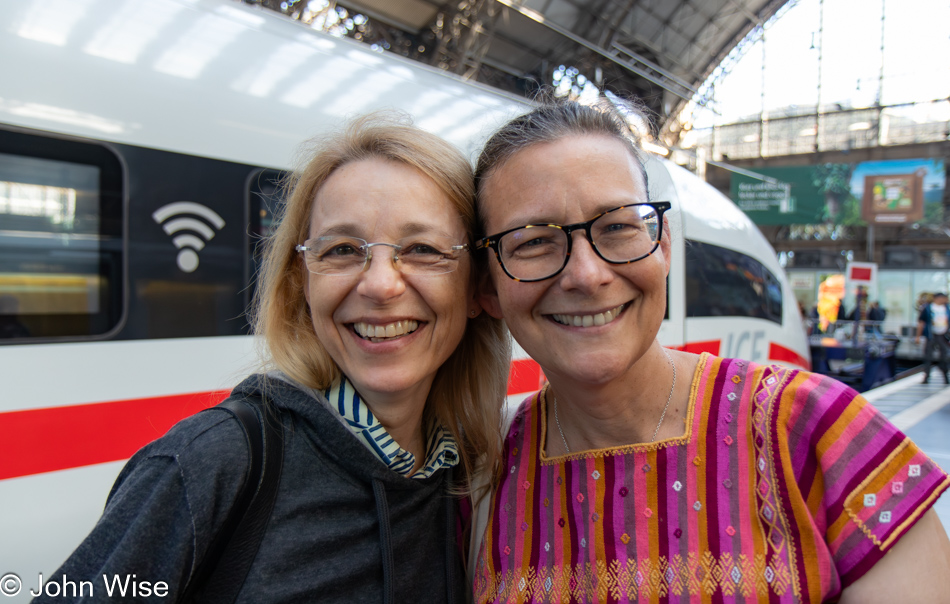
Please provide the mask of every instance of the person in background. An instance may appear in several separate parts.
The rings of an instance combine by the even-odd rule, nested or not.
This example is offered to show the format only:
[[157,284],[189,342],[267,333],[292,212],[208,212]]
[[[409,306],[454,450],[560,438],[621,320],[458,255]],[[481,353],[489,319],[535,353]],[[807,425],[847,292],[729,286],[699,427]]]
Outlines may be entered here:
[[887,314],[886,310],[881,306],[879,301],[876,300],[871,303],[868,313],[868,319],[872,321],[876,321],[881,322],[885,320]]
[[928,383],[934,354],[938,354],[938,365],[943,375],[944,383],[949,384],[947,359],[949,346],[947,341],[948,323],[950,319],[950,313],[947,306],[948,296],[944,293],[935,293],[931,303],[924,305],[919,314],[916,341],[919,345],[921,336],[925,337],[924,356],[924,384]]
[[[291,182],[292,190],[267,249],[259,283],[253,326],[266,346],[265,373],[252,375],[235,388],[230,397],[264,401],[265,421],[278,423],[283,437],[283,462],[272,513],[235,602],[242,603],[466,602],[464,572],[456,540],[457,496],[464,491],[478,455],[499,449],[498,428],[508,369],[508,338],[500,321],[483,313],[474,293],[476,279],[470,251],[474,221],[472,173],[468,160],[452,145],[397,118],[373,115],[352,121],[342,131],[318,140]],[[193,591],[195,579],[235,503],[248,467],[248,442],[236,418],[213,408],[181,421],[163,437],[138,451],[122,470],[95,529],[54,575],[75,582],[96,581],[95,597],[41,597],[38,603],[132,601],[124,591],[109,597],[98,578],[102,576],[135,577],[165,586],[148,601],[181,602],[183,593],[194,601],[217,600],[218,592]]]
[[566,101],[546,103],[506,124],[488,140],[475,168],[481,240],[475,243],[491,271],[480,301],[488,313],[505,320],[515,340],[541,367],[550,382],[523,402],[510,423],[492,495],[476,512],[471,572],[475,602],[824,602],[938,602],[950,594],[950,543],[932,506],[950,478],[858,393],[830,377],[790,368],[665,349],[656,339],[668,307],[667,287],[672,251],[668,201],[650,198],[645,157],[623,113],[605,100],[597,107]]
[[858,286],[855,299],[855,307],[847,314],[847,319],[851,321],[864,321],[869,320],[868,313],[868,308],[869,308],[866,289],[862,286]]
[[871,323],[869,327],[869,332],[877,334],[883,334],[883,326],[882,324],[886,317],[886,310],[881,307],[879,301],[875,300],[868,305],[867,318]]
[[850,313],[847,310],[845,302],[845,298],[843,296],[838,299],[837,309],[837,313],[835,317],[835,321],[843,321],[848,319]]
[[808,318],[811,326],[811,330],[809,331],[808,335],[817,334],[822,334],[821,323],[821,319],[818,308],[817,304],[812,306],[812,307],[808,314]]

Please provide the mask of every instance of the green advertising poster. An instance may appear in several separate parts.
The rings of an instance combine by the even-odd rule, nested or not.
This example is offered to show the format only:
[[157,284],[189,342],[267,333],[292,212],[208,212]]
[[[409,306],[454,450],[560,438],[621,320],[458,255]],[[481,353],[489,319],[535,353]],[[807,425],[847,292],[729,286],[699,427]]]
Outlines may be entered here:
[[843,203],[850,195],[850,165],[846,164],[824,164],[815,166],[758,168],[752,171],[763,176],[765,180],[734,172],[731,177],[731,199],[758,225],[818,224],[832,220],[841,212]]
[[[930,224],[939,224],[943,221],[942,200],[945,177],[945,166],[942,160],[930,158],[863,162],[856,165],[833,163],[808,166],[753,168],[748,171],[761,176],[733,172],[731,178],[731,199],[758,225],[801,225],[831,223],[849,226],[866,225],[869,218],[875,222],[906,223],[921,221]],[[907,197],[906,209],[899,203]]]

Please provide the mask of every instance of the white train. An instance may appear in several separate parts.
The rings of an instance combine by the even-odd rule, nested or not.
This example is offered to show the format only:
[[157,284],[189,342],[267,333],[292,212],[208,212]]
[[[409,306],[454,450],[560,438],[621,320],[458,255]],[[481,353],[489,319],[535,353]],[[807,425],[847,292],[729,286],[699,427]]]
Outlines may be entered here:
[[[523,101],[353,42],[324,35],[277,15],[221,0],[72,0],[68,2],[4,2],[0,8],[0,226],[0,589],[12,588],[14,572],[25,586],[10,602],[24,602],[39,573],[49,576],[92,527],[123,461],[179,419],[213,403],[258,363],[243,315],[250,301],[257,235],[267,233],[275,200],[275,177],[290,165],[301,142],[355,114],[390,106],[413,114],[418,124],[473,154],[493,128],[527,108]],[[807,367],[810,360],[797,306],[771,248],[750,221],[732,203],[690,173],[657,158],[647,165],[653,197],[672,201],[673,254],[668,313],[659,337],[667,346]],[[510,396],[534,389],[543,377],[537,365],[519,351],[513,364]]]

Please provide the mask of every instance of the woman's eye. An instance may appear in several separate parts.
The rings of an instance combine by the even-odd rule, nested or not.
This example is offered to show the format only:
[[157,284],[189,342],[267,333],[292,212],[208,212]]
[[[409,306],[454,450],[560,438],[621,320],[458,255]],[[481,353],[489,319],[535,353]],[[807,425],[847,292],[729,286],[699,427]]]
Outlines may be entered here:
[[615,222],[606,224],[602,227],[601,232],[605,234],[618,234],[622,233],[631,235],[643,230],[643,222]]
[[339,244],[331,247],[322,254],[322,256],[331,256],[335,257],[344,256],[350,256],[360,254],[359,249],[351,244]]
[[536,237],[531,239],[521,242],[512,249],[511,253],[517,255],[534,255],[543,254],[554,250],[557,246],[556,240],[550,237]]
[[524,248],[528,248],[535,247],[551,243],[550,239],[539,237],[526,241],[518,246],[519,249]]
[[442,251],[431,245],[423,243],[415,243],[404,246],[401,255],[432,256],[438,256],[442,255]]

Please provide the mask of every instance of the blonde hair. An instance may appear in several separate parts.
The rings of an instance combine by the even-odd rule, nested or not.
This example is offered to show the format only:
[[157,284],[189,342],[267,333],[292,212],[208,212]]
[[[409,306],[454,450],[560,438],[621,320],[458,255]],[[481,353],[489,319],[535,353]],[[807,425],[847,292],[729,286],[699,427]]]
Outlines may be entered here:
[[[252,316],[253,331],[264,338],[266,365],[280,370],[299,383],[315,389],[325,389],[340,377],[340,370],[316,336],[305,294],[305,273],[295,246],[307,240],[313,206],[317,193],[333,172],[347,164],[376,157],[412,166],[430,178],[454,205],[465,227],[471,250],[475,225],[474,186],[471,165],[453,145],[412,125],[407,115],[376,112],[350,121],[342,130],[309,142],[298,163],[302,166],[291,175],[284,186],[289,193],[277,226],[267,241]],[[423,422],[437,420],[457,439],[467,483],[475,472],[476,459],[482,454],[493,460],[501,453],[500,410],[504,402],[510,354],[508,333],[501,321],[483,313],[468,322],[459,346],[437,372],[426,403]],[[472,288],[476,279],[476,269],[473,261]]]

